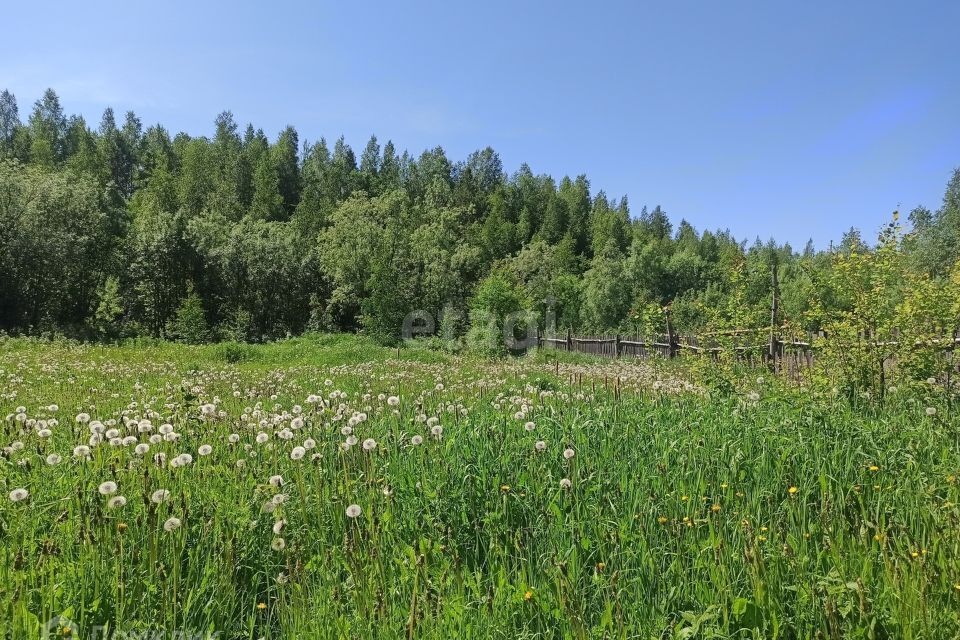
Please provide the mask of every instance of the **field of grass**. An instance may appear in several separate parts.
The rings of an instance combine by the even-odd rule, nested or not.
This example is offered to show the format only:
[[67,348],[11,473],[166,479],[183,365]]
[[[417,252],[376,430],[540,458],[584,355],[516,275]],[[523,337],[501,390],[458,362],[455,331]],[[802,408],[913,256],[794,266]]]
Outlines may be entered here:
[[544,356],[493,362],[409,349],[387,351],[357,337],[316,337],[263,346],[220,345],[201,347],[151,343],[111,347],[15,340],[0,341],[0,419],[4,419],[0,467],[0,632],[4,637],[257,638],[954,638],[960,636],[960,430],[940,385],[889,395],[882,406],[855,406],[751,376],[736,380],[736,393],[707,393],[679,368],[620,362],[554,361]]

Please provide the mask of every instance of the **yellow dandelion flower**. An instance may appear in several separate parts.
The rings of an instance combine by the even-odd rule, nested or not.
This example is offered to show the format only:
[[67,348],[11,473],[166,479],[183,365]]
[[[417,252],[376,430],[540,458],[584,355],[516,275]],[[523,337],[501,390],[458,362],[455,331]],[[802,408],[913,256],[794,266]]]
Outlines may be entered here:
[[259,602],[257,605],[257,609],[262,611],[266,609],[267,607],[267,605],[263,602]]
[[500,487],[501,492],[505,492],[503,493],[509,492],[511,488],[510,485],[504,484]]
[[879,471],[879,467],[875,465],[871,465],[869,468],[869,471],[874,472],[875,472]]
[[524,594],[524,600],[528,601],[532,599],[533,597],[533,593],[531,590],[527,590]]
[[662,525],[666,524],[668,521],[667,517],[662,516],[657,517],[657,522]]
[[605,569],[605,563],[603,562],[598,562],[596,565],[596,569],[601,572]]
[[788,493],[792,495],[796,494],[798,492],[798,488],[795,486],[790,486],[788,489]]
[[721,510],[721,506],[718,504],[713,504],[711,507],[711,511],[714,513],[719,513]]

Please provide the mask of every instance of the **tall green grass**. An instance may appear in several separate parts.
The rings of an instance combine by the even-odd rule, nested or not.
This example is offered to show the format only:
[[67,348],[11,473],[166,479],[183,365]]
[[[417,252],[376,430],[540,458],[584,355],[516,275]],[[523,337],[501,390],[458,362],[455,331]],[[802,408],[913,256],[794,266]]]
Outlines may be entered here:
[[[360,338],[315,336],[271,345],[188,347],[158,343],[105,347],[9,340],[0,345],[0,418],[14,413],[4,424],[0,506],[0,625],[10,638],[42,637],[47,619],[70,618],[74,638],[100,627],[126,634],[147,631],[224,638],[488,638],[609,638],[774,637],[952,638],[960,635],[958,425],[946,410],[943,390],[932,387],[922,396],[889,396],[884,405],[853,406],[769,382],[736,380],[736,393],[719,395],[682,387],[671,370],[630,364],[528,360],[492,362],[378,347]],[[149,436],[122,426],[125,418],[170,423],[181,439],[153,445],[146,456],[104,441],[85,462],[72,458],[73,447],[87,442],[90,427],[74,420],[82,412],[97,420],[118,419],[121,435]],[[31,420],[59,419],[48,439],[14,416],[21,405]],[[97,486],[114,480],[128,504],[111,510]],[[356,411],[368,414],[352,431],[358,442],[345,452],[340,429]],[[290,454],[309,437],[317,443],[298,461]],[[14,503],[6,498],[15,487],[29,490],[29,499]],[[170,490],[170,499],[158,505],[149,500],[156,489]],[[170,459],[186,451],[194,461],[171,469]],[[214,403],[224,417],[203,418],[204,403]],[[313,393],[331,402],[326,410],[306,400]],[[277,493],[287,496],[271,513],[264,507]],[[183,526],[168,533],[162,525],[173,515]],[[261,414],[250,422],[241,417],[260,402]],[[433,436],[427,418],[437,418],[443,436]],[[350,504],[361,506],[360,518],[346,517]],[[45,464],[50,452],[63,456],[59,465]],[[168,459],[159,467],[152,456],[163,451]],[[371,452],[361,446],[367,437],[378,443]]]

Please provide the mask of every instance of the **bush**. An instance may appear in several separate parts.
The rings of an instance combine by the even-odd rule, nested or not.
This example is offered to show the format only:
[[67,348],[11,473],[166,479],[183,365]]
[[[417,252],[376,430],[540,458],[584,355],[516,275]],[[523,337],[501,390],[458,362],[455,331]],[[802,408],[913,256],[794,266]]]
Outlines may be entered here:
[[174,338],[188,344],[203,344],[209,340],[210,333],[203,306],[202,299],[194,292],[190,292],[181,304],[176,313],[171,329]]

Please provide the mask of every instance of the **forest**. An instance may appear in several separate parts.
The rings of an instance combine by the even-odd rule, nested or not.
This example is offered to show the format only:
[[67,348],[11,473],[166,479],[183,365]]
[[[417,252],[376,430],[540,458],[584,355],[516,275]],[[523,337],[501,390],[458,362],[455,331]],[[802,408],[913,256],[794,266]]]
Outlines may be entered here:
[[585,175],[556,179],[523,165],[510,174],[489,146],[456,162],[439,146],[414,155],[372,135],[358,156],[345,140],[304,142],[290,125],[272,138],[252,124],[240,127],[229,110],[216,116],[211,138],[171,133],[160,124],[145,126],[132,111],[120,118],[108,107],[94,130],[81,116],[67,116],[52,88],[23,113],[9,90],[0,94],[0,331],[13,335],[60,335],[94,341],[150,336],[195,343],[226,340],[259,343],[311,331],[364,332],[387,344],[399,339],[404,316],[420,309],[439,319],[434,330],[445,341],[462,342],[490,327],[491,319],[520,309],[534,312],[542,326],[550,306],[558,330],[644,334],[660,330],[664,308],[670,310],[677,330],[689,332],[770,325],[771,271],[779,274],[779,323],[786,331],[809,332],[849,325],[875,334],[925,323],[927,333],[956,330],[960,248],[960,169],[949,177],[942,203],[907,213],[876,212],[884,226],[877,237],[852,229],[827,248],[734,238],[728,230],[698,230],[683,219],[674,224],[661,205],[636,207],[595,187]]

